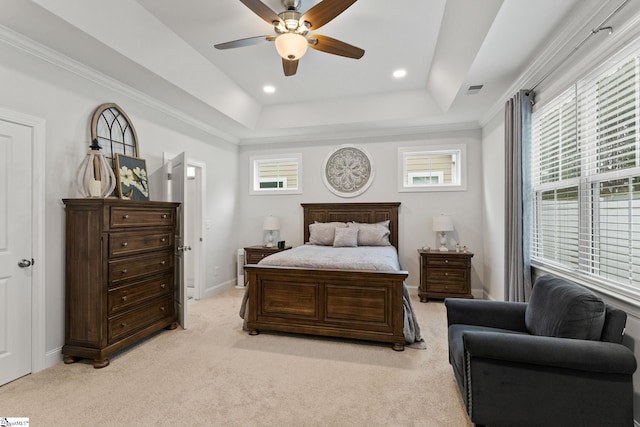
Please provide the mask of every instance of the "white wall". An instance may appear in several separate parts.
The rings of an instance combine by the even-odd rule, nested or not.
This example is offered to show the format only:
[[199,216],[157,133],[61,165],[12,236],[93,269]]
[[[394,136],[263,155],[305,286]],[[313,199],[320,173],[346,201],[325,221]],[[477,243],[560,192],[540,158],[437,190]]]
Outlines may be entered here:
[[[455,231],[448,236],[466,246],[475,254],[472,260],[472,286],[475,295],[482,296],[482,281],[484,264],[482,222],[481,138],[480,129],[435,134],[373,141],[333,141],[328,144],[316,144],[305,141],[273,147],[255,146],[241,147],[239,162],[239,201],[243,227],[240,233],[239,241],[241,246],[261,244],[262,234],[261,225],[264,216],[273,215],[279,217],[281,224],[280,238],[292,245],[301,245],[303,239],[301,203],[328,202],[401,202],[399,218],[400,224],[399,237],[400,243],[399,254],[402,268],[409,271],[408,286],[417,287],[419,283],[418,249],[424,246],[436,247],[436,235],[431,230],[431,221],[434,216],[444,213],[452,215]],[[467,191],[418,192],[414,193],[398,192],[397,163],[398,147],[437,145],[464,143],[467,148]],[[364,148],[372,158],[376,169],[374,181],[365,193],[353,198],[342,198],[331,193],[324,185],[321,174],[324,160],[333,150],[343,144],[351,144]],[[276,153],[285,154],[302,153],[302,183],[303,193],[298,195],[249,195],[250,175],[250,156]]]
[[[127,112],[137,130],[141,157],[146,159],[148,172],[160,167],[162,151],[185,151],[207,166],[207,192],[206,219],[215,219],[216,224],[232,224],[235,217],[237,189],[235,185],[237,157],[237,147],[230,145],[128,97],[122,92],[95,83],[5,44],[0,42],[0,107],[6,109],[46,119],[46,136],[45,187],[45,271],[46,339],[47,365],[60,361],[60,349],[64,343],[64,273],[65,223],[63,198],[77,197],[72,185],[76,169],[88,150],[90,117],[97,106],[106,102],[115,102]],[[212,261],[207,263],[206,287],[235,279],[235,250],[237,238],[233,227],[216,227],[206,231],[205,241],[209,241],[205,258]],[[219,274],[215,278],[212,269],[219,265]]]
[[505,206],[505,161],[504,124],[503,115],[499,114],[483,128],[482,143],[482,154],[483,174],[482,178],[483,196],[482,206],[483,216],[483,222],[482,227],[484,234],[483,246],[484,260],[483,276],[482,281],[484,288],[484,299],[504,300],[504,244],[505,228],[504,224]]

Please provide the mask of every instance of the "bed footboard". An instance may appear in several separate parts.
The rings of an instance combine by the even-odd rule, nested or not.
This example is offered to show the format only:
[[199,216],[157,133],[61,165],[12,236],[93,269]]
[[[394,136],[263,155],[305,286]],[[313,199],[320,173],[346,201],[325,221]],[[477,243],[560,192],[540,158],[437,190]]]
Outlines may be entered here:
[[266,330],[393,343],[394,350],[402,351],[404,347],[403,282],[409,274],[405,271],[391,272],[348,270],[316,269],[251,265],[246,265],[245,271],[248,277],[249,297],[247,326],[251,334],[256,334],[261,330]]

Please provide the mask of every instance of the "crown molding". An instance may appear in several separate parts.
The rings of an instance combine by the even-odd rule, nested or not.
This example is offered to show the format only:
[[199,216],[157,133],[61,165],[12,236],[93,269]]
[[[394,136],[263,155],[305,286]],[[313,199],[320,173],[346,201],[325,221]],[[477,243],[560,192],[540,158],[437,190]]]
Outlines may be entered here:
[[236,137],[224,132],[169,105],[136,89],[106,75],[59,52],[43,45],[5,26],[0,25],[0,41],[41,60],[49,63],[96,84],[126,96],[139,103],[176,119],[201,131],[221,139],[226,142],[237,145],[240,140]]

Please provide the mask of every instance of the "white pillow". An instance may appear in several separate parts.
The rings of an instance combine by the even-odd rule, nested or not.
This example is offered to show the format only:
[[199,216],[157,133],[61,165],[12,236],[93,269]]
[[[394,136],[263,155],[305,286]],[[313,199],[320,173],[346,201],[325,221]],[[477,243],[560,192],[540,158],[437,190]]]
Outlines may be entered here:
[[335,237],[333,245],[335,247],[358,247],[357,241],[358,233],[358,229],[353,227],[347,227],[343,228],[338,226],[335,230]]
[[390,220],[384,221],[372,224],[351,222],[347,225],[351,228],[356,228],[359,230],[357,238],[357,242],[358,246],[391,246],[389,239],[390,233],[389,226]]
[[335,232],[336,228],[345,228],[348,224],[341,222],[336,222],[322,223],[316,222],[309,225],[309,229],[310,235],[308,244],[317,245],[329,246],[333,245],[335,236]]

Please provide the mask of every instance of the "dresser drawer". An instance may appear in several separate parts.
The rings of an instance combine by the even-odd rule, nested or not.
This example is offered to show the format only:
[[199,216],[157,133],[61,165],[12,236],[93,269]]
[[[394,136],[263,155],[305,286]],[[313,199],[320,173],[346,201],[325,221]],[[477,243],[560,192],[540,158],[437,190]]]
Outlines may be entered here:
[[165,271],[173,271],[174,261],[175,256],[172,250],[159,253],[155,253],[148,255],[111,261],[109,263],[109,278],[108,283],[110,288],[123,285],[125,282],[159,273]]
[[453,256],[429,256],[426,261],[426,265],[436,267],[441,266],[439,267],[462,268],[466,268],[469,264],[470,260],[465,257],[465,258]]
[[165,274],[165,275],[132,283],[128,285],[110,290],[108,294],[108,301],[109,313],[116,313],[124,310],[130,307],[141,303],[145,301],[165,295],[173,296],[173,288],[174,278],[173,274]]
[[167,249],[173,249],[174,235],[171,230],[163,231],[128,233],[114,233],[109,236],[109,258],[115,257],[127,256],[145,252]]
[[111,228],[124,228],[133,227],[137,228],[144,227],[173,226],[175,223],[175,209],[167,208],[149,208],[142,210],[137,208],[121,207],[112,207],[110,213],[110,219],[109,223]]
[[173,297],[168,297],[149,303],[149,304],[110,318],[108,324],[108,339],[109,343],[115,342],[124,337],[132,334],[164,318],[168,318],[173,316],[173,306],[174,302]]

